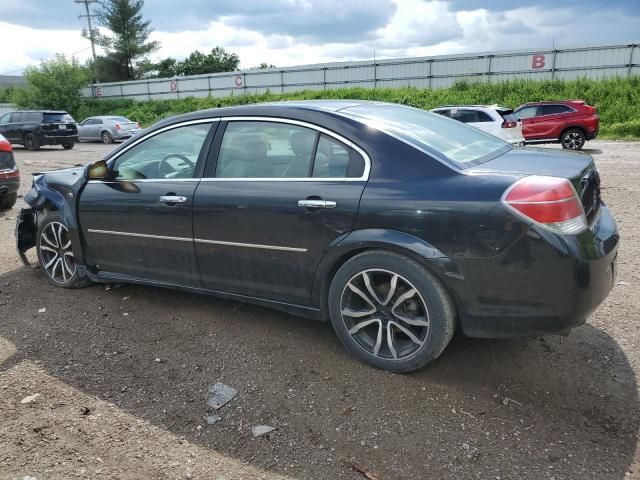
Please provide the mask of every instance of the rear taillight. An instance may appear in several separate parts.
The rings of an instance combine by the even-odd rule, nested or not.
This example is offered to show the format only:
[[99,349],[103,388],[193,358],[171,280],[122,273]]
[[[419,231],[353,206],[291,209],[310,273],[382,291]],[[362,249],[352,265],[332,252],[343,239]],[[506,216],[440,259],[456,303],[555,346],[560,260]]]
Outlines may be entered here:
[[10,143],[5,139],[3,138],[4,139],[0,140],[0,152],[12,152],[12,148]]
[[14,179],[20,177],[19,169],[16,167],[11,170],[5,171],[0,171],[0,180]]
[[557,233],[566,234],[577,234],[586,229],[588,225],[582,204],[572,184],[568,179],[555,177],[541,176],[529,176],[515,182],[505,193],[502,200],[503,204],[514,213],[541,226]]
[[505,120],[501,125],[501,128],[513,128],[517,127],[517,122]]
[[119,124],[115,124],[115,128],[118,130],[122,129],[121,128],[121,125]]

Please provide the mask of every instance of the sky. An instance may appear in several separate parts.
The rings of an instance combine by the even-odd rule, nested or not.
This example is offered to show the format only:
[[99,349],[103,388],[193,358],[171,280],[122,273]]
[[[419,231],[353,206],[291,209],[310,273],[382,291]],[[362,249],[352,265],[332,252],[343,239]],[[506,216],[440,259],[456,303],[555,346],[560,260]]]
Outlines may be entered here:
[[[263,63],[284,66],[340,61],[412,56],[424,56],[552,46],[560,47],[588,44],[640,42],[640,0],[360,0],[146,0],[142,13],[154,29],[151,38],[160,42],[161,48],[151,56],[152,60],[168,57],[183,58],[196,49],[206,53],[217,45],[239,55],[242,69]],[[85,60],[91,56],[90,43],[80,35],[86,21],[77,17],[84,13],[84,7],[71,0],[1,0],[0,25],[0,74],[19,75],[25,66],[36,64],[59,53]]]

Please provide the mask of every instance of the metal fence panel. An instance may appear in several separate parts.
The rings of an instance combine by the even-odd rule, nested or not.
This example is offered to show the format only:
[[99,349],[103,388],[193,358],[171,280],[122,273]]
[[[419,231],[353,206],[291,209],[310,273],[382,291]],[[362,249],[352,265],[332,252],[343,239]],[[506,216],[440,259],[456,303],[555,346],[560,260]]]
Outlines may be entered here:
[[551,79],[602,78],[640,74],[640,43],[633,44],[588,46],[560,49],[532,49],[456,55],[332,63],[275,69],[253,70],[196,76],[97,84],[82,90],[82,95],[103,98],[133,98],[138,100],[172,98],[216,96],[223,97],[245,93],[281,92],[285,93],[306,90],[332,89],[355,86],[366,88],[399,88],[409,86],[419,88],[447,88],[457,81],[478,82],[496,82],[519,78],[536,80]]

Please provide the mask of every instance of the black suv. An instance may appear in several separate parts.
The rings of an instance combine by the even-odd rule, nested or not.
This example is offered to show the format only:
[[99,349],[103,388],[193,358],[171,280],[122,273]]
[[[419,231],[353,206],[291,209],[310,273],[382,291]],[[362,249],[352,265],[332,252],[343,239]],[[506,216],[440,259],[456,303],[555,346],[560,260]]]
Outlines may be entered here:
[[27,150],[37,150],[44,145],[61,145],[66,149],[71,149],[78,140],[78,133],[76,121],[66,111],[52,110],[32,110],[28,111],[17,111],[8,113],[0,117],[0,132],[11,144],[23,144]]

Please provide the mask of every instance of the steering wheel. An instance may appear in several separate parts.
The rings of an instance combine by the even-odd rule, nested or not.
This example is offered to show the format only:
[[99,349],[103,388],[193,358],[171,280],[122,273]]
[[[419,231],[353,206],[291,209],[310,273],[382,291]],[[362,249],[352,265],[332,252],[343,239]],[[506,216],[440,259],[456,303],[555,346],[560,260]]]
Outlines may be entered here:
[[185,156],[177,153],[172,153],[163,158],[160,162],[158,166],[158,172],[161,177],[168,178],[170,174],[179,172],[167,161],[172,158],[177,158],[187,163],[191,169],[191,171],[195,170],[195,162],[194,162]]

